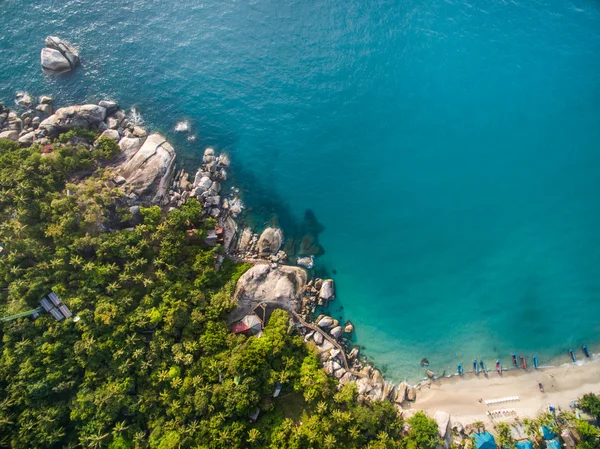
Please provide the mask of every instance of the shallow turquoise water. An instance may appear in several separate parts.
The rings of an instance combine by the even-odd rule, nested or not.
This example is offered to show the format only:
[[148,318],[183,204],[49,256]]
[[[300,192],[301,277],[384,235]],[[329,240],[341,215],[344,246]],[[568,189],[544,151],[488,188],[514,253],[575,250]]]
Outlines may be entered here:
[[[395,380],[420,377],[419,360],[426,355],[437,372],[474,359],[503,357],[506,365],[512,352],[540,355],[542,362],[584,342],[600,351],[600,200],[600,3],[592,0],[560,1],[338,1],[184,2],[109,1],[29,2],[10,0],[0,4],[0,98],[9,102],[17,90],[54,95],[60,104],[112,97],[125,106],[138,105],[149,126],[169,134],[187,162],[194,162],[207,144],[229,152],[234,159],[236,181],[246,192],[246,203],[266,219],[274,209],[287,227],[310,207],[326,229],[319,237],[327,252],[319,261],[323,269],[336,271],[338,298],[334,304],[357,326],[357,341]],[[45,76],[39,68],[39,52],[45,35],[56,34],[81,46],[83,66],[70,76]],[[194,145],[170,131],[181,117],[189,117],[200,140]]]

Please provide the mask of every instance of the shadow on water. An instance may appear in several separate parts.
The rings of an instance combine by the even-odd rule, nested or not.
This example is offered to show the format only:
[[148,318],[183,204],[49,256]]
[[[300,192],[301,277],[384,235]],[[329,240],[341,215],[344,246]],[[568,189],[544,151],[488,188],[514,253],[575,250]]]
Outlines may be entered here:
[[307,208],[302,218],[297,217],[292,211],[288,203],[279,195],[258,179],[256,175],[242,166],[234,163],[229,183],[240,189],[240,194],[247,208],[239,220],[240,227],[249,227],[258,232],[268,226],[280,227],[283,231],[285,240],[283,249],[287,254],[290,262],[294,261],[296,257],[311,256],[317,257],[324,254],[325,250],[319,242],[318,235],[326,229],[317,219],[313,211]]

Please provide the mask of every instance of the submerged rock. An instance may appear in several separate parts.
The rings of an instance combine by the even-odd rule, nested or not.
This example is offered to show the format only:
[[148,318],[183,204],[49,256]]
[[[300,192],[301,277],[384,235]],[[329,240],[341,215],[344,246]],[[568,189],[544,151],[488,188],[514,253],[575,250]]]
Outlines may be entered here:
[[312,256],[308,257],[301,257],[297,259],[297,264],[308,269],[312,269],[314,265],[314,258],[315,257]]
[[28,107],[32,105],[34,101],[32,96],[29,93],[25,92],[18,92],[15,96],[15,103],[20,106]]

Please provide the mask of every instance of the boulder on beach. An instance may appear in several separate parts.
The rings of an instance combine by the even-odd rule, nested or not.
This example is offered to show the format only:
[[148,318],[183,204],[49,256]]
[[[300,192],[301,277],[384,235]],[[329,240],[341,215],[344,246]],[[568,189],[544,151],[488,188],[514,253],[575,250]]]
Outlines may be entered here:
[[173,148],[162,135],[155,133],[147,137],[141,148],[120,168],[120,175],[125,178],[135,194],[141,198],[151,199],[155,203],[163,203],[168,196],[168,192],[173,174],[173,169],[175,161],[175,152]]
[[441,439],[445,439],[449,427],[450,421],[450,413],[443,411],[436,411],[433,418],[436,422],[438,426],[438,433]]
[[400,404],[407,400],[407,393],[408,385],[404,382],[402,382],[396,389],[396,393],[394,398],[394,402],[398,404]]
[[79,54],[77,50],[69,44],[56,36],[48,36],[45,41],[46,47],[41,50],[41,64],[44,69],[57,72],[71,71],[79,62]]
[[269,227],[264,230],[260,236],[258,243],[258,247],[259,255],[263,257],[269,256],[278,252],[281,247],[283,240],[283,234],[281,230],[277,228]]
[[409,387],[407,390],[407,400],[410,401],[415,401],[417,393],[416,388],[412,387]]

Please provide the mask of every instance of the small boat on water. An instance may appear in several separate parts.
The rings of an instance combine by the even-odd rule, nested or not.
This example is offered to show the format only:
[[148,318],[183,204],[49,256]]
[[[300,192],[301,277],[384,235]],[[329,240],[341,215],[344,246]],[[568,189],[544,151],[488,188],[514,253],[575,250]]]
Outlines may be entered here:
[[518,367],[518,364],[517,357],[516,353],[513,353],[512,358],[513,363],[514,367]]
[[481,369],[485,375],[486,372],[486,368],[484,363],[483,360],[480,360],[480,365]]
[[533,360],[534,368],[537,369],[538,369],[539,365],[538,367],[538,359],[537,355],[535,355],[533,356]]
[[526,359],[524,355],[520,355],[520,360],[521,364],[520,364],[522,369],[526,369],[527,367]]
[[458,364],[458,373],[461,377],[463,374],[463,368],[462,364]]
[[590,354],[588,349],[586,345],[583,345],[583,351],[586,357],[589,358],[590,358]]
[[497,360],[496,365],[496,369],[497,373],[501,375],[502,373],[502,368],[501,361],[499,360]]
[[475,374],[478,374],[479,372],[479,366],[477,360],[475,359],[473,363],[474,370]]
[[572,361],[575,362],[577,361],[574,351],[571,348],[569,351]]

